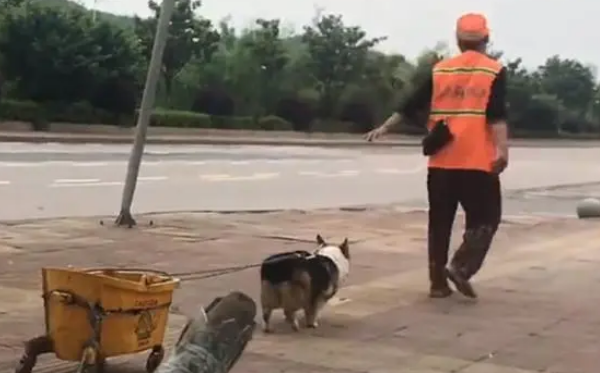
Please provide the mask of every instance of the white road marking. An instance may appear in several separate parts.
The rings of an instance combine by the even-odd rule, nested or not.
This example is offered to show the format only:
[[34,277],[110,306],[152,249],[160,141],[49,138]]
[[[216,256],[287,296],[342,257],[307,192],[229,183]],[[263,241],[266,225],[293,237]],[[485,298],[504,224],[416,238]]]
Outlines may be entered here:
[[[158,161],[142,161],[142,166],[159,166],[164,164],[164,162]],[[122,164],[127,162],[122,161],[118,161],[118,163]],[[115,163],[117,163],[116,161]]]
[[204,180],[215,181],[221,180],[225,180],[231,177],[230,175],[226,174],[209,174],[205,175],[200,175],[200,178]]
[[0,162],[0,167],[11,167],[9,168],[16,167],[34,167],[38,165],[34,163],[28,163],[10,162],[2,162],[1,164]]
[[[124,185],[124,181],[101,181],[101,179],[56,179],[48,186],[53,188],[62,187],[68,188],[71,187],[93,187],[116,186],[120,186]],[[146,177],[138,177],[138,182],[144,183],[142,182],[159,181],[166,180],[169,178],[165,176],[148,176]]]
[[122,182],[113,181],[115,182],[99,182],[77,183],[54,183],[49,185],[49,187],[55,188],[84,187],[94,187],[117,186],[121,186],[125,184]]
[[68,167],[102,167],[115,165],[121,163],[97,162],[86,162],[64,161],[43,161],[39,162],[0,162],[0,167],[11,168],[18,168],[41,167],[57,166]]
[[227,174],[216,174],[200,175],[200,179],[207,181],[248,181],[263,180],[272,179],[281,175],[278,173],[256,173],[246,176],[234,176]]
[[279,164],[288,162],[288,160],[286,159],[269,159],[264,161],[267,163],[272,164]]
[[[171,166],[200,166],[212,164],[239,165],[259,164],[263,163],[272,164],[314,164],[327,162],[336,163],[350,162],[350,160],[339,160],[335,159],[331,160],[297,159],[263,159],[234,161],[221,159],[214,159],[212,160],[199,161],[181,160],[170,160],[148,161],[142,160],[142,165],[146,167]],[[111,167],[127,165],[128,161],[124,160],[108,160],[106,161],[50,161],[28,162],[0,162],[0,168],[32,168],[37,167],[41,168],[46,167]]]
[[407,169],[388,168],[382,169],[378,169],[377,168],[376,173],[387,174],[402,175],[411,174],[417,173],[424,169],[424,166],[420,166],[415,168]]
[[91,183],[96,183],[102,181],[99,179],[55,179],[52,183],[59,184],[64,184]]
[[336,174],[331,175],[334,176],[343,176],[345,177],[356,176],[360,174],[360,171],[358,170],[344,170]]
[[249,177],[251,178],[247,180],[262,180],[275,178],[279,176],[281,174],[277,173],[256,173]]
[[311,164],[320,163],[324,161],[325,160],[319,159],[302,159],[292,158],[288,158],[286,159],[259,159],[254,161],[257,162],[263,162],[269,164],[285,164],[296,163]]
[[138,181],[161,181],[166,180],[169,178],[165,176],[148,176],[146,177],[138,177]]
[[305,176],[318,176],[322,175],[322,173],[317,171],[302,171],[298,172],[298,175]]
[[102,167],[109,166],[110,164],[106,162],[73,162],[69,165],[75,167]]
[[358,170],[345,170],[337,172],[331,172],[309,171],[302,171],[298,172],[298,175],[305,176],[317,177],[321,178],[344,177],[349,177],[358,176],[361,172]]
[[9,181],[1,181],[0,179],[0,185],[9,185],[12,183]]

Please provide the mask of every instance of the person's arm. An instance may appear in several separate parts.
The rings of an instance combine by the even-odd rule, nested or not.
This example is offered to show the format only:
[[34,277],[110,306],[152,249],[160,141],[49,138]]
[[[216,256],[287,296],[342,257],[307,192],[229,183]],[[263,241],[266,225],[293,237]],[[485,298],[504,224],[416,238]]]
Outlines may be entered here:
[[386,132],[399,124],[404,117],[409,118],[413,118],[420,112],[424,110],[429,110],[431,104],[433,87],[433,76],[431,72],[411,93],[405,102],[399,106],[396,110],[384,123],[381,127],[385,129]]
[[491,90],[490,99],[488,103],[486,114],[488,124],[491,126],[494,141],[498,149],[499,157],[508,158],[508,132],[507,115],[506,92],[507,75],[505,67],[503,68],[496,77],[492,85]]

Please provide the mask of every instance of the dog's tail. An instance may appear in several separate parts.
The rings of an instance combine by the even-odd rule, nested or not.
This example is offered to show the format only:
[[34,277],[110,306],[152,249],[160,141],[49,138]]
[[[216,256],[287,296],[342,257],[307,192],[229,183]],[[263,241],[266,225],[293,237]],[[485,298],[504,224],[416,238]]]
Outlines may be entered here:
[[293,271],[290,282],[294,285],[306,291],[310,290],[311,286],[311,278],[307,271],[302,268],[300,268],[294,271]]

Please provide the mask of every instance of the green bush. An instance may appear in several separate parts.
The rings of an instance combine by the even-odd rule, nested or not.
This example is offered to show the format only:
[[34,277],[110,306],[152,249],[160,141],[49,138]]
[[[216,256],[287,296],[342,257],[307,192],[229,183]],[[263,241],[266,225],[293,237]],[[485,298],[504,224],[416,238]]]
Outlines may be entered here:
[[32,122],[38,120],[44,116],[42,108],[37,103],[29,101],[4,100],[0,102],[0,119],[9,121]]
[[248,129],[250,130],[257,129],[257,124],[254,118],[249,116],[240,117],[242,116],[238,117],[230,117],[232,121],[233,127],[233,129]]
[[[27,101],[5,100],[0,103],[0,119],[5,120],[28,122],[32,123],[36,130],[39,128],[48,127],[50,122],[58,122],[82,124],[116,124],[123,119],[116,115],[95,108],[86,102],[79,102],[71,104],[55,103],[51,103],[43,105],[33,102]],[[39,123],[47,123],[45,126]]]
[[258,120],[257,126],[259,130],[276,131],[293,131],[293,124],[277,116],[270,115],[270,116],[263,117]]
[[[32,129],[38,131],[45,131],[49,129],[50,123],[57,122],[83,124],[104,124],[133,125],[137,118],[121,116],[98,109],[86,102],[80,102],[69,104],[51,104],[41,105],[34,102],[26,101],[5,100],[0,102],[0,120],[28,122],[32,124]],[[243,130],[294,131],[292,123],[278,116],[271,115],[260,118],[256,121],[253,117],[245,116],[241,117],[229,116],[211,116],[206,114],[184,111],[160,109],[154,111],[150,118],[150,126],[159,127],[184,128],[205,128]],[[352,124],[347,122],[322,120],[313,121],[312,132],[347,132],[351,130]]]
[[205,114],[201,114],[192,112],[171,110],[157,109],[152,114],[150,120],[150,126],[163,127],[186,128],[212,128],[212,124],[211,117]]
[[167,110],[163,109],[158,109],[151,115],[151,126],[163,127],[186,128],[203,128],[226,129],[258,129],[252,117],[217,116],[211,116],[206,114],[184,111]]
[[50,122],[47,118],[46,112],[44,108],[35,102],[27,101],[4,100],[0,102],[0,120],[27,122],[31,123],[31,129],[34,131],[48,131],[50,128]]
[[64,104],[50,104],[45,107],[46,119],[51,122],[59,122],[81,124],[117,124],[118,115],[116,115],[94,107],[89,102],[74,102],[76,103]]
[[346,133],[351,132],[352,127],[352,123],[340,121],[327,120],[317,119],[312,123],[311,128],[311,132],[328,133]]
[[234,130],[238,129],[252,129],[256,128],[255,122],[252,117],[245,117],[223,116],[211,116],[212,128],[219,129],[230,129]]

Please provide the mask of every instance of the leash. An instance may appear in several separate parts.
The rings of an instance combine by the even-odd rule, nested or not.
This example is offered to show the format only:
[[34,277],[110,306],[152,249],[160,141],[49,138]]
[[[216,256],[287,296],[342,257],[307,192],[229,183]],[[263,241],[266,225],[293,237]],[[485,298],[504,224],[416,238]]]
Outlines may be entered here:
[[[214,269],[194,271],[189,272],[171,273],[168,275],[179,278],[181,282],[184,282],[204,279],[240,272],[248,269],[260,267],[264,263],[274,263],[285,260],[290,257],[286,255],[286,256],[279,258],[273,258],[257,263],[242,265],[218,268]],[[300,254],[293,252],[292,255],[298,255]]]
[[260,267],[263,263],[255,263],[251,264],[241,265],[236,266],[224,267],[212,269],[195,271],[174,273],[170,273],[163,271],[153,270],[145,268],[90,268],[85,271],[89,273],[95,273],[109,271],[146,273],[154,273],[162,276],[179,278],[180,282],[185,282],[195,280],[199,280],[239,272],[248,269]]
[[248,269],[260,267],[262,263],[255,263],[244,265],[234,266],[218,268],[213,269],[196,271],[175,273],[169,273],[170,276],[178,278],[182,282],[205,279],[240,272]]
[[[248,269],[260,267],[263,263],[272,263],[284,260],[287,258],[285,256],[280,258],[272,258],[266,261],[251,264],[217,268],[215,269],[175,273],[169,273],[170,276],[179,278],[181,282],[205,279],[240,272]],[[305,240],[282,236],[267,236],[272,239],[275,238],[293,241],[312,242],[312,240]],[[364,239],[359,239],[350,243],[354,244],[366,240]]]
[[[185,282],[210,278],[240,272],[248,269],[257,268],[261,266],[263,262],[249,264],[217,268],[212,269],[195,271],[172,273],[141,268],[115,268],[114,271],[129,272],[151,272],[166,276],[178,278],[181,282]],[[105,269],[99,268],[95,268],[87,270],[93,272],[102,271]],[[283,259],[272,259],[266,262],[276,262]]]
[[[239,272],[249,269],[260,267],[264,262],[233,266],[204,270],[173,273],[169,273],[161,271],[155,271],[146,269],[130,268],[115,268],[119,271],[134,272],[152,272],[167,276],[179,278],[180,282],[184,282],[206,279]],[[284,236],[260,236],[263,238],[275,239],[300,242],[314,242],[311,240],[307,240]],[[284,258],[277,258],[273,259],[269,259],[267,262],[275,262],[286,259]],[[357,240],[348,242],[353,244],[366,240],[364,239]],[[103,269],[93,269],[100,271]]]

